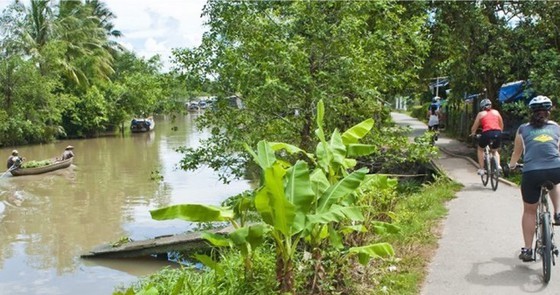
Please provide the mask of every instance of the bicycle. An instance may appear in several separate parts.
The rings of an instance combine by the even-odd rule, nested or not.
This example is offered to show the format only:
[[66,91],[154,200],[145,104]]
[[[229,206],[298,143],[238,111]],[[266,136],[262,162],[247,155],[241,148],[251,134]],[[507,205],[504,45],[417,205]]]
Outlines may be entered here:
[[439,135],[439,129],[437,125],[435,126],[428,126],[428,132],[432,132],[432,134],[430,138],[430,142],[433,147],[438,139]]
[[[500,175],[499,164],[497,160],[491,150],[490,146],[492,146],[494,142],[494,139],[491,139],[488,145],[485,146],[484,151],[484,156],[483,158],[485,174],[481,175],[481,179],[483,186],[487,186],[490,179],[492,191],[496,191],[498,186],[499,180]],[[479,140],[481,136],[480,134],[476,134],[476,139]]]
[[[555,256],[558,257],[559,251],[554,242],[553,222],[548,199],[550,190],[552,190],[554,186],[553,182],[547,181],[541,185],[541,192],[537,208],[535,230],[535,237],[533,253],[533,260],[536,261],[539,254],[541,261],[542,259],[543,275],[543,280],[546,284],[549,282],[551,275],[551,269],[552,265],[555,265]],[[517,164],[516,168],[522,168],[523,164]]]

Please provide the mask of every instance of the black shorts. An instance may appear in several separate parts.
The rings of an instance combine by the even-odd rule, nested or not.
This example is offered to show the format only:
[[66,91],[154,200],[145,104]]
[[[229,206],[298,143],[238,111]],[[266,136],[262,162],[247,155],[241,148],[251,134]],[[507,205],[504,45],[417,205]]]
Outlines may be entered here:
[[493,144],[489,147],[492,149],[496,149],[500,148],[501,144],[501,133],[503,133],[499,130],[488,130],[490,131],[483,132],[478,142],[479,147],[484,148],[488,145],[489,145],[491,140],[493,140]]
[[545,181],[550,181],[555,184],[560,183],[560,168],[554,168],[552,169],[536,170],[525,172],[523,172],[522,176],[521,185],[521,189],[523,201],[530,204],[534,204],[539,201],[540,193],[540,187]]
[[428,130],[431,131],[438,131],[439,127],[439,124],[434,124],[436,125],[428,126]]

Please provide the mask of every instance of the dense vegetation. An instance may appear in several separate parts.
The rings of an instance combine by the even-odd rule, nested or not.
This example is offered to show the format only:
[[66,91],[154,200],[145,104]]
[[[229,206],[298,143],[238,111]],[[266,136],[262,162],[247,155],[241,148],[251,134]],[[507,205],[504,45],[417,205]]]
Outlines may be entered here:
[[[409,200],[399,199],[391,180],[379,181],[390,188],[371,191],[361,185],[348,187],[349,195],[362,197],[339,203],[330,200],[320,213],[308,206],[310,200],[320,201],[322,190],[351,176],[353,186],[364,173],[404,174],[419,172],[416,163],[426,163],[433,151],[426,145],[409,143],[401,131],[391,127],[388,106],[398,97],[406,97],[411,104],[426,103],[433,95],[426,87],[433,77],[448,77],[452,89],[440,93],[457,112],[447,114],[463,126],[471,123],[465,109],[474,113],[475,107],[466,107],[465,94],[486,92],[495,103],[500,85],[506,82],[530,79],[537,93],[547,95],[558,103],[560,58],[560,2],[546,1],[235,1],[209,0],[203,11],[209,29],[198,48],[175,48],[172,73],[162,74],[158,57],[145,60],[119,46],[118,38],[121,34],[112,24],[114,16],[102,1],[93,0],[56,2],[32,0],[27,5],[15,0],[0,17],[0,146],[51,141],[63,137],[86,137],[116,130],[132,117],[175,109],[179,97],[198,94],[217,96],[219,100],[198,121],[200,128],[211,128],[212,135],[197,148],[181,148],[185,158],[180,163],[183,169],[195,169],[201,165],[208,165],[220,172],[224,181],[254,171],[253,177],[265,181],[245,204],[260,216],[261,227],[245,227],[226,244],[232,245],[231,255],[220,264],[206,256],[197,256],[215,270],[201,275],[186,273],[158,276],[150,284],[169,279],[159,287],[167,290],[208,286],[209,291],[251,288],[246,293],[258,293],[264,290],[358,293],[358,289],[348,289],[354,282],[355,263],[342,263],[354,253],[365,263],[364,256],[375,256],[371,248],[359,248],[355,235],[369,243],[391,238],[387,226],[380,226],[370,235],[362,235],[354,223],[360,220],[366,228],[381,221],[394,225],[401,219],[393,211],[414,199],[413,191],[408,191]],[[310,175],[323,174],[311,189],[304,189],[303,200],[282,191],[288,180],[282,177],[298,175],[308,186]],[[338,130],[349,130],[364,122],[371,122],[360,146],[342,139]],[[365,199],[370,201],[360,217],[352,206]],[[270,148],[276,152],[270,162],[258,161]],[[523,103],[511,108],[512,113],[523,116]],[[143,285],[145,292],[164,292],[151,285]],[[306,246],[312,257],[292,251]],[[419,215],[421,210],[405,210],[403,216]],[[450,134],[462,134],[451,123],[447,129]],[[246,280],[237,280],[239,271],[244,271]],[[273,148],[282,141],[285,152]],[[333,132],[329,142],[324,137],[327,130]],[[231,104],[231,97],[236,97],[241,103]],[[418,275],[412,284],[418,284],[422,276]],[[416,287],[409,287],[401,293],[409,293]],[[365,266],[375,269],[376,263]]]
[[23,1],[15,1],[5,9],[0,17],[0,105],[0,146],[45,142],[62,137],[88,137],[115,130],[134,116],[148,115],[154,112],[169,109],[177,94],[173,74],[160,74],[161,67],[158,56],[148,60],[136,57],[134,53],[126,50],[115,41],[121,34],[112,24],[114,16],[104,3],[96,0],[78,1],[53,1],[31,0],[27,6]]

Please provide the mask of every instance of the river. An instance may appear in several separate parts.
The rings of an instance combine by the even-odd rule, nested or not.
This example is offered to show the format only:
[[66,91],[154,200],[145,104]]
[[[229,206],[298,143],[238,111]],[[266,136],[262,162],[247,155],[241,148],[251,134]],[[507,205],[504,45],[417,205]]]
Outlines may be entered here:
[[[226,185],[220,182],[216,173],[206,167],[192,172],[183,171],[175,167],[183,156],[174,150],[180,146],[196,146],[208,133],[197,131],[194,125],[195,112],[173,119],[169,117],[156,117],[156,127],[152,132],[82,140],[65,140],[50,144],[34,145],[17,147],[19,154],[29,160],[38,160],[60,156],[67,145],[74,145],[75,158],[71,167],[46,174],[14,177],[8,174],[0,177],[0,294],[82,294],[111,294],[117,286],[128,286],[142,276],[149,275],[166,266],[175,266],[169,262],[152,259],[83,259],[79,256],[100,245],[115,242],[124,237],[139,240],[167,234],[182,233],[194,227],[190,223],[178,220],[168,221],[156,221],[151,219],[149,210],[174,204],[189,203],[200,203],[217,205],[226,198],[251,188],[248,180],[238,180]],[[0,155],[9,156],[13,147],[0,149]],[[153,175],[162,175],[162,180],[153,180]]]

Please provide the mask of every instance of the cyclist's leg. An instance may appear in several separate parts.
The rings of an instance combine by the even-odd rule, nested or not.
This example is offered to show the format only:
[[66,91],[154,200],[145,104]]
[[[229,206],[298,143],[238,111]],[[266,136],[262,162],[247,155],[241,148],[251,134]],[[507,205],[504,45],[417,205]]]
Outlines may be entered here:
[[493,139],[493,142],[491,148],[492,148],[492,152],[497,162],[498,167],[501,171],[501,164],[499,150],[501,146],[501,131],[491,131],[491,135]]
[[535,232],[536,214],[536,210],[538,205],[537,203],[531,204],[524,202],[522,218],[522,229],[524,244],[526,249],[531,249]]
[[523,202],[522,229],[525,248],[528,249],[532,248],[533,239],[535,232],[536,212],[540,195],[540,188],[541,176],[540,171],[530,171],[522,174],[521,186],[521,190]]
[[556,168],[554,169],[550,169],[549,173],[553,176],[552,182],[556,184],[555,185],[554,188],[550,191],[549,195],[553,206],[554,218],[555,219],[553,219],[555,223],[559,223],[560,216],[558,217],[557,217],[560,212],[560,188],[558,184],[560,183],[560,168]]
[[478,165],[479,163],[479,169],[484,169],[484,148],[489,144],[489,140],[486,132],[483,132],[480,137],[478,142],[477,151]]

